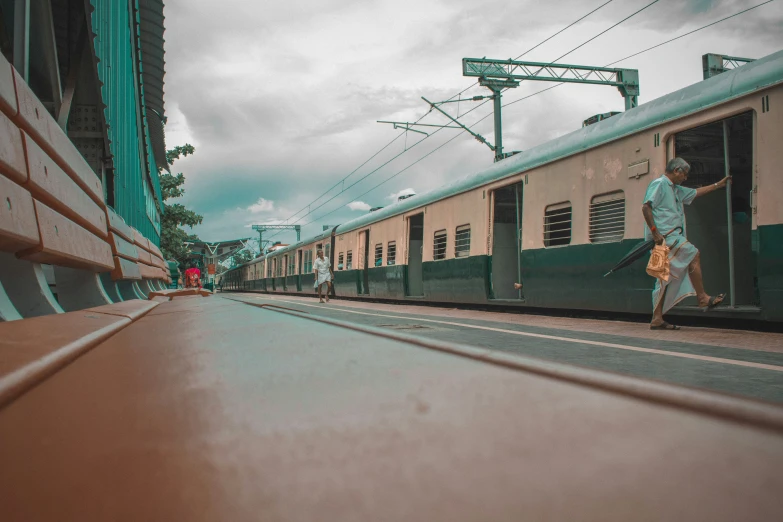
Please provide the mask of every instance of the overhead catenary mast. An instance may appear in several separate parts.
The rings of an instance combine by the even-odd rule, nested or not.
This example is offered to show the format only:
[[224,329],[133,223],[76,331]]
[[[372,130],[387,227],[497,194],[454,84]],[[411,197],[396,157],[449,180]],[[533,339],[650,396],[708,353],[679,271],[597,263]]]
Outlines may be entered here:
[[[430,106],[430,110],[434,109],[447,117],[456,125],[436,125],[405,122],[379,121],[379,123],[391,123],[396,128],[419,132],[412,127],[419,126],[450,128],[461,128],[486,145],[494,152],[494,161],[499,161],[520,151],[508,153],[503,151],[502,120],[502,92],[507,89],[516,88],[522,80],[614,86],[625,99],[625,111],[637,107],[639,91],[639,75],[637,69],[614,68],[522,61],[510,59],[504,60],[481,58],[463,58],[463,76],[478,78],[478,84],[493,91],[491,96],[476,96],[472,98],[432,102],[422,97]],[[494,145],[440,108],[441,104],[465,101],[479,101],[492,98],[494,109]]]

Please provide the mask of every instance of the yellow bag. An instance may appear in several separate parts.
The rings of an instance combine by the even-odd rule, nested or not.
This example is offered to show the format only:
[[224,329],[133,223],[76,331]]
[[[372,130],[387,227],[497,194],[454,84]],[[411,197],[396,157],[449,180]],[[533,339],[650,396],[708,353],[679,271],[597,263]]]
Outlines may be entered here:
[[646,269],[648,274],[664,282],[668,282],[670,273],[669,249],[665,243],[660,245],[655,245],[651,252],[651,256]]

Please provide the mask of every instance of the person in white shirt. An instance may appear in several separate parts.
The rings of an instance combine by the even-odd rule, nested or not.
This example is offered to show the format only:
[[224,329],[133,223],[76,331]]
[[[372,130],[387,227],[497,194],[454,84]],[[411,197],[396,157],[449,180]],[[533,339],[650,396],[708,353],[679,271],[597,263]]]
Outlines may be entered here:
[[315,288],[317,288],[320,303],[324,302],[321,292],[322,285],[326,285],[326,294],[325,298],[327,303],[329,300],[329,294],[331,286],[332,276],[332,271],[330,261],[324,258],[323,251],[318,249],[317,253],[317,257],[313,265],[313,269],[315,276]]

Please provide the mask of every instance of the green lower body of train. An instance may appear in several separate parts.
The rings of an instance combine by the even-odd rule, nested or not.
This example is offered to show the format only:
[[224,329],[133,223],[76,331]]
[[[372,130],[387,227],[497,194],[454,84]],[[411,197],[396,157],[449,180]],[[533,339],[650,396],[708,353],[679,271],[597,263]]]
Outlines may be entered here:
[[[499,272],[492,256],[480,255],[421,263],[420,281],[413,282],[407,265],[372,267],[366,270],[341,270],[334,273],[334,295],[342,297],[483,305],[497,305],[569,310],[587,310],[641,314],[651,314],[653,279],[645,273],[644,259],[607,277],[603,277],[639,240],[634,239],[611,243],[577,245],[521,251],[518,273]],[[734,309],[726,306],[714,310],[716,314],[768,321],[783,321],[783,225],[760,226],[753,234],[753,258],[740,265],[754,267],[754,274],[741,274],[737,281],[752,281],[752,287],[736,294],[744,296]],[[276,277],[250,281],[230,280],[225,282],[224,290],[315,294],[313,273],[299,276]],[[710,260],[703,260],[706,290],[714,294],[727,291],[729,282],[721,283],[720,274],[709,274]],[[695,308],[695,298],[689,298],[671,312],[677,314],[698,313]],[[523,291],[515,291],[512,284],[519,279],[523,284]]]

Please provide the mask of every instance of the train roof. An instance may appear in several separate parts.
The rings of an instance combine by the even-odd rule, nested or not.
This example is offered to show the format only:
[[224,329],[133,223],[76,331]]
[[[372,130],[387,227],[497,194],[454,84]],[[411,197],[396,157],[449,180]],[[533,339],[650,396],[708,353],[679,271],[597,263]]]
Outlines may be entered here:
[[433,190],[395,203],[382,209],[364,215],[338,226],[337,234],[354,231],[393,216],[407,212],[544,164],[567,157],[658,125],[665,122],[681,118],[693,113],[783,81],[783,50],[763,58],[668,94],[590,126],[582,128],[493,164],[490,168],[477,172]]
[[273,257],[290,251],[294,251],[305,245],[330,238],[334,229],[338,227],[333,226],[314,236],[277,250],[266,255],[269,257]]

